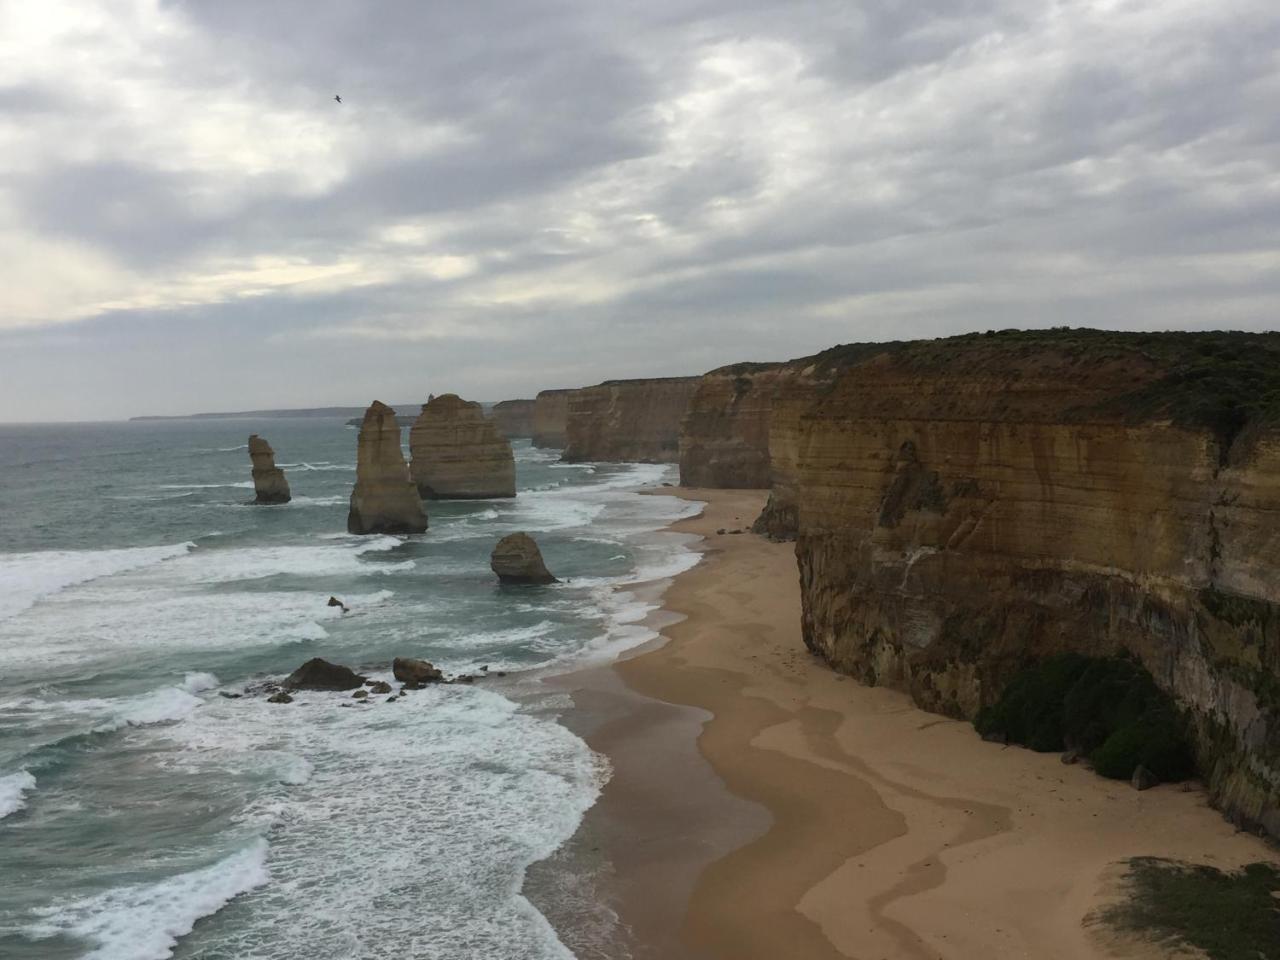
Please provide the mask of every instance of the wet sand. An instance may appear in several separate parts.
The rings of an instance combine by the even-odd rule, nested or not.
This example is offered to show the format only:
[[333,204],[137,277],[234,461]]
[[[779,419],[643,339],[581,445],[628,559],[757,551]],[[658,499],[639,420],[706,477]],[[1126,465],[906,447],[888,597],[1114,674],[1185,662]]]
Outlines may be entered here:
[[670,490],[659,492],[706,501],[704,513],[672,528],[704,536],[702,563],[674,580],[665,595],[664,641],[608,667],[557,679],[575,695],[578,730],[614,763],[614,775],[568,851],[610,865],[608,901],[628,936],[590,956],[788,960],[987,958],[1086,958],[1159,954],[1104,934],[1086,921],[1091,911],[1113,894],[1118,862],[1134,856],[1158,856],[1230,867],[1278,855],[1256,837],[1239,833],[1210,808],[1199,787],[1169,784],[1142,793],[1049,755],[983,742],[969,724],[921,711],[899,692],[866,687],[833,672],[806,651],[801,640],[799,585],[792,544],[773,544],[749,533],[716,535],[717,529],[748,529],[766,497],[762,491]]

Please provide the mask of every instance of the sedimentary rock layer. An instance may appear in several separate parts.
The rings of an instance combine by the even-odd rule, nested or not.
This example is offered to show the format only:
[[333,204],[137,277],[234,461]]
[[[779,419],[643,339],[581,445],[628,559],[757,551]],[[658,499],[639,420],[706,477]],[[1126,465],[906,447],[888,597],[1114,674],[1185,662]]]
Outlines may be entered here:
[[534,402],[532,439],[534,447],[562,449],[565,445],[568,411],[569,389],[543,390],[537,394]]
[[252,477],[255,489],[255,504],[279,504],[288,503],[291,499],[291,492],[283,470],[276,466],[274,460],[274,451],[266,440],[255,434],[248,437],[248,450],[252,465]]
[[358,437],[356,482],[351,497],[347,531],[357,534],[386,533],[418,533],[427,530],[428,523],[419,494],[410,477],[401,447],[400,429],[393,409],[376,400],[366,411]]
[[838,669],[868,682],[903,688],[926,708],[966,718],[995,699],[1013,672],[1039,656],[1064,651],[1138,657],[1192,718],[1201,766],[1215,801],[1234,819],[1280,835],[1280,429],[1263,396],[1280,365],[1280,337],[1232,335],[1131,336],[1082,331],[979,337],[882,347],[853,356],[820,396],[800,391],[784,421],[774,406],[772,450],[785,438],[797,526],[805,643]]
[[682,422],[679,440],[680,483],[685,486],[719,488],[762,489],[770,486],[769,423],[777,385],[786,368],[785,364],[762,364],[742,363],[712,371],[700,378]]
[[534,435],[534,409],[536,401],[532,399],[517,399],[498,402],[493,407],[491,413],[492,418],[506,439],[529,438]]
[[485,417],[479,403],[464,400],[454,394],[442,394],[425,404],[410,433],[411,468],[410,475],[420,495],[426,499],[483,499],[515,496],[515,468],[511,445],[492,420]]
[[632,461],[658,463],[673,463],[679,460],[680,426],[692,397],[700,382],[699,376],[611,381],[573,391],[568,400],[568,418],[563,459],[570,462],[595,461]]

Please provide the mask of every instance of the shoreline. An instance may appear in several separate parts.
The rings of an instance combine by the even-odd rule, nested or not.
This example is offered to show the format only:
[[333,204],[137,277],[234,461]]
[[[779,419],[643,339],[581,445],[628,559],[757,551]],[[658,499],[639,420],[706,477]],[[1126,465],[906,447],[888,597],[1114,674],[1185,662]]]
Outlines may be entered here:
[[[614,775],[563,851],[564,858],[589,856],[604,872],[602,897],[616,922],[623,949],[578,956],[826,960],[861,958],[1009,957],[1082,958],[1168,955],[1090,928],[1084,919],[1113,895],[1117,864],[1135,856],[1155,856],[1232,868],[1258,859],[1280,864],[1280,856],[1258,838],[1237,831],[1212,809],[1199,785],[1165,785],[1142,793],[1046,754],[983,742],[969,723],[925,712],[898,691],[862,686],[811,656],[800,639],[799,584],[792,544],[774,544],[748,532],[766,492],[662,488],[648,493],[704,501],[703,511],[666,529],[702,536],[700,564],[673,578],[663,597],[659,639],[628,652],[612,664],[547,679],[548,685],[569,692],[577,705],[562,720],[613,764]],[[571,950],[573,917],[552,907],[546,915]]]

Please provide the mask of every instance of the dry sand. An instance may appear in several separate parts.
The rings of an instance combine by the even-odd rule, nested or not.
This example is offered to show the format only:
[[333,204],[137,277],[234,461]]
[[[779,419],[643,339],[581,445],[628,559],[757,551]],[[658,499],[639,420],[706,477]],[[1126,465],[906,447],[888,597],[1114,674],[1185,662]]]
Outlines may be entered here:
[[584,826],[591,843],[604,845],[616,871],[616,909],[635,934],[636,956],[786,960],[915,958],[1070,958],[1132,956],[1142,948],[1103,937],[1084,920],[1107,895],[1119,860],[1148,854],[1231,867],[1277,855],[1257,838],[1237,832],[1209,807],[1201,789],[1178,785],[1140,792],[1049,755],[983,742],[968,724],[921,711],[897,692],[861,686],[811,658],[801,642],[798,577],[792,545],[714,531],[749,527],[766,497],[762,491],[663,491],[708,502],[703,514],[674,528],[706,536],[703,563],[676,579],[664,597],[666,609],[685,618],[661,630],[668,643],[615,665],[612,679],[578,675],[576,695],[596,708],[588,740],[614,760],[616,775]]

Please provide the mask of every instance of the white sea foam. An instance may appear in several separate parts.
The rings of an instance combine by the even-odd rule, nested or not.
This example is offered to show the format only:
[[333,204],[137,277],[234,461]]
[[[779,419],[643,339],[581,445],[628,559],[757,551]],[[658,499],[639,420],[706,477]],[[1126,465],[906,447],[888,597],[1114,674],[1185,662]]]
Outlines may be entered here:
[[287,506],[327,506],[344,504],[349,502],[349,498],[344,496],[313,497],[294,495]]
[[16,773],[0,777],[0,820],[24,808],[25,804],[25,794],[35,789],[36,785],[36,778],[26,770],[21,770]]
[[300,471],[337,471],[354,472],[356,468],[356,463],[344,463],[320,462],[314,463],[300,462],[298,463],[280,463],[276,465],[283,469],[290,469]]
[[40,921],[28,928],[27,934],[39,940],[66,934],[89,942],[91,949],[81,960],[163,960],[171,956],[178,939],[190,933],[199,919],[213,914],[235,898],[268,882],[266,841],[258,838],[249,846],[210,865],[152,883],[123,886],[92,896],[39,910]]
[[156,489],[181,490],[192,490],[225,488],[248,489],[253,489],[255,484],[251,481],[239,481],[235,482],[211,483],[165,484],[157,484]]
[[194,694],[213,689],[219,685],[219,679],[211,673],[203,672],[188,672],[185,677],[181,688],[189,693]]
[[0,554],[0,581],[5,587],[0,593],[0,620],[15,616],[32,607],[41,599],[57,593],[69,587],[145,567],[184,555],[195,547],[195,543],[187,542],[173,545],[118,549],[78,551],[43,551],[27,553]]
[[[186,764],[204,765],[211,777],[221,770],[250,768],[264,755],[277,764],[278,790],[260,796],[241,822],[271,826],[271,883],[247,896],[235,924],[202,928],[189,945],[202,953],[281,960],[360,955],[360,944],[395,943],[412,955],[484,957],[488,960],[572,960],[546,922],[518,892],[525,867],[553,852],[572,833],[608,775],[608,767],[575,736],[549,718],[529,712],[490,691],[457,685],[415,692],[393,704],[354,705],[345,694],[299,693],[289,711],[305,710],[305,722],[281,723],[282,708],[258,699],[213,702],[186,721],[155,733],[179,745]],[[405,909],[406,903],[428,904],[430,909]]]

